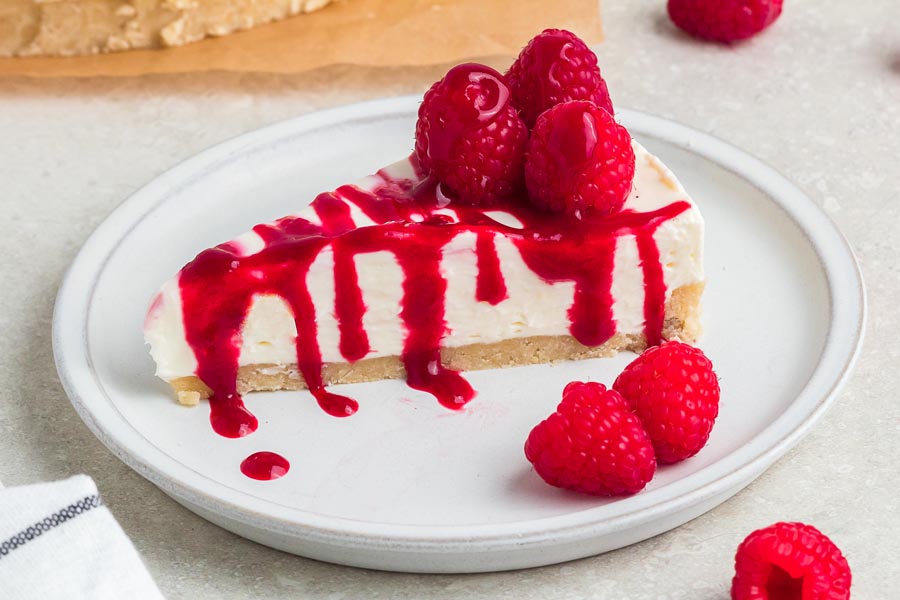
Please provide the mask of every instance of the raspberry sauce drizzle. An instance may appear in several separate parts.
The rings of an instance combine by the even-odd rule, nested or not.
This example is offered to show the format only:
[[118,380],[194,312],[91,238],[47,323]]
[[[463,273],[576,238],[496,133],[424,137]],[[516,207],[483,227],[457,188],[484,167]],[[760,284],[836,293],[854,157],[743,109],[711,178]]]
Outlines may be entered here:
[[645,294],[644,302],[645,334],[648,346],[655,346],[661,343],[661,339],[664,322],[666,287],[664,283],[663,271],[658,247],[653,237],[656,227],[649,224],[635,234],[642,271]]
[[[297,364],[312,394],[328,414],[347,417],[358,409],[356,401],[324,390],[322,375],[323,362],[317,336],[316,311],[306,281],[311,266],[327,246],[334,256],[335,314],[339,327],[341,356],[352,364],[372,351],[362,322],[366,309],[354,259],[357,254],[386,251],[394,255],[404,275],[400,315],[407,332],[401,357],[410,387],[430,393],[448,408],[459,408],[474,397],[474,390],[460,374],[441,365],[440,344],[447,331],[445,300],[447,282],[440,270],[445,245],[462,233],[474,234],[478,270],[475,300],[498,304],[508,296],[495,241],[498,234],[512,241],[528,267],[547,282],[574,282],[575,295],[568,311],[571,335],[587,346],[603,344],[616,330],[612,309],[612,275],[617,238],[628,233],[637,238],[645,289],[645,335],[650,344],[660,341],[666,288],[653,233],[659,225],[691,207],[683,200],[650,212],[622,211],[610,216],[585,216],[581,219],[538,211],[522,199],[493,206],[488,210],[510,213],[523,227],[513,227],[494,220],[481,207],[447,205],[432,181],[396,180],[382,170],[372,191],[346,185],[313,201],[313,207],[321,225],[293,216],[253,228],[264,244],[263,250],[247,255],[231,242],[203,252],[181,272],[180,281],[186,337],[198,361],[196,375],[212,389],[211,418],[215,431],[230,438],[245,435],[256,429],[256,421],[244,407],[236,388],[241,343],[240,331],[255,295],[274,295],[283,298],[295,315]],[[354,223],[350,206],[358,208],[373,224]]]
[[476,300],[496,305],[508,297],[508,293],[500,266],[500,261],[497,253],[494,233],[488,230],[482,230],[477,233],[476,250],[477,265]]
[[[257,280],[256,272],[261,273],[265,282],[242,288],[239,294],[251,296],[255,293],[271,293],[280,296],[288,303],[294,318],[297,333],[295,343],[299,370],[312,394],[325,412],[336,417],[350,416],[359,409],[356,400],[326,391],[322,379],[322,359],[318,342],[316,312],[308,287],[307,276],[312,263],[329,241],[328,232],[344,232],[340,224],[346,224],[347,217],[341,212],[321,211],[326,216],[320,228],[301,218],[285,218],[272,225],[259,225],[253,229],[266,244],[265,249],[250,258],[260,257],[260,266],[249,274]],[[239,330],[234,332],[235,337],[240,335]]]
[[607,236],[590,236],[574,241],[564,236],[556,242],[543,237],[518,240],[517,245],[528,267],[548,282],[575,281],[574,299],[568,313],[571,324],[570,332],[575,339],[587,346],[595,346],[604,343],[616,332],[612,311],[613,298],[611,291],[616,238]]
[[342,243],[341,234],[354,228],[349,206],[333,194],[321,194],[312,204],[322,223],[324,234],[336,237],[332,242],[334,261],[334,274],[335,294],[344,300],[335,304],[335,311],[339,326],[341,354],[350,362],[354,362],[364,357],[370,350],[369,339],[361,322],[365,309],[352,250]]
[[[212,391],[210,398],[210,420],[213,431],[227,438],[239,438],[253,433],[258,428],[258,420],[245,407],[237,389],[237,375],[241,341],[234,333],[240,329],[249,308],[250,297],[219,293],[217,281],[227,286],[227,271],[224,266],[233,264],[237,249],[227,243],[204,251],[182,271],[180,281],[200,281],[209,283],[198,285],[181,285],[184,322],[192,325],[185,327],[187,341],[195,353],[198,365],[196,374]],[[219,296],[221,300],[214,311],[207,310],[206,297]]]
[[[458,233],[445,216],[432,212],[437,206],[437,199],[430,205],[425,204],[402,182],[388,180],[390,184],[371,193],[352,186],[344,186],[335,191],[337,195],[360,208],[376,225],[357,229],[342,237],[339,244],[349,247],[353,254],[377,251],[389,251],[395,256],[404,276],[400,315],[408,331],[401,356],[409,387],[432,394],[444,407],[459,409],[474,397],[474,390],[460,374],[442,366],[439,343],[446,333],[445,306],[446,279],[439,273],[443,247]],[[361,324],[364,305],[353,307],[361,312],[350,315],[353,320]],[[388,211],[381,205],[393,202],[393,210]],[[344,300],[336,295],[336,306]]]

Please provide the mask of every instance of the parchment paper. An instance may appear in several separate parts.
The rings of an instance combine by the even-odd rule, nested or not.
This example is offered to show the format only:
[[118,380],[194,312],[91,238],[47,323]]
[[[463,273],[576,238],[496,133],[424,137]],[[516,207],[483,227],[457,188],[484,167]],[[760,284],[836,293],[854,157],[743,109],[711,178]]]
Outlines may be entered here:
[[219,38],[209,39],[179,48],[134,51],[72,58],[0,58],[0,75],[25,75],[39,77],[134,76],[153,73],[183,73],[214,70],[245,72],[296,73],[333,64],[380,66],[426,65],[452,62],[474,57],[514,56],[531,37],[548,27],[559,27],[572,30],[591,44],[602,40],[599,0],[338,0],[320,11]]

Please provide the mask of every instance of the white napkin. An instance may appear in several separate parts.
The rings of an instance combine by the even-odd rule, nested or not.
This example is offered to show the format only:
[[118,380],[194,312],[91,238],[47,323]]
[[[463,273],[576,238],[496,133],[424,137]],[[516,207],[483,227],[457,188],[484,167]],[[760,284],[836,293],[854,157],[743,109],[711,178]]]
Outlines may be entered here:
[[63,481],[0,489],[0,598],[21,600],[90,599],[162,600],[162,596],[130,541],[103,503],[91,478],[81,475]]

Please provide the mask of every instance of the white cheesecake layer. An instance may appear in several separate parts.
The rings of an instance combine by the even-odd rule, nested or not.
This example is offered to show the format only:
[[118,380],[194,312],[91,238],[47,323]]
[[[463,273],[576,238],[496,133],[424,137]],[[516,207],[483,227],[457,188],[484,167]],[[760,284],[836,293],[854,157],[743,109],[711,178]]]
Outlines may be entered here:
[[[449,330],[441,346],[456,347],[479,343],[496,343],[510,338],[567,335],[571,324],[567,314],[574,297],[574,282],[545,282],[526,265],[514,243],[503,236],[495,236],[496,247],[509,297],[495,305],[476,300],[477,265],[475,233],[461,232],[444,247],[441,270],[448,283],[444,316]],[[704,224],[702,216],[674,175],[635,141],[636,168],[633,189],[624,207],[646,213],[679,201],[688,201],[692,207],[657,227],[654,236],[660,255],[668,297],[675,288],[703,281],[703,248]],[[403,273],[393,254],[385,251],[357,255],[355,259],[366,312],[362,321],[372,349],[366,358],[401,355],[406,329],[400,317]],[[193,375],[198,363],[185,339],[178,276],[165,283],[146,317],[145,336],[157,365],[157,375],[166,380]],[[288,306],[280,297],[257,295],[244,324],[240,366],[263,363],[287,364],[296,363],[295,326]],[[618,333],[641,334],[644,328],[644,294],[643,273],[634,236],[625,234],[617,239],[612,288],[614,317]],[[311,265],[307,281],[316,312],[320,350],[324,362],[347,362],[340,353],[338,324],[334,314],[333,252],[326,246]],[[236,239],[247,256],[261,250],[264,244],[252,231]],[[403,160],[386,169],[395,177],[415,178],[410,162]],[[356,227],[373,224],[354,204],[348,203]],[[513,227],[517,222],[512,215],[495,211],[490,216]],[[356,184],[363,189],[373,189],[382,181],[376,175]],[[295,215],[316,223],[320,221],[311,206]],[[449,206],[442,211],[452,217],[455,211]]]

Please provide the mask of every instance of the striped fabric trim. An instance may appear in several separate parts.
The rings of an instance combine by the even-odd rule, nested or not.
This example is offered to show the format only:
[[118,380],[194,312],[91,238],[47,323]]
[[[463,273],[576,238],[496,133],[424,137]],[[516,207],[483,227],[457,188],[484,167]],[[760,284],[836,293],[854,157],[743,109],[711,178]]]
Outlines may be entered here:
[[102,506],[103,502],[97,493],[75,502],[12,536],[0,544],[0,559],[36,538],[58,526],[94,508]]

